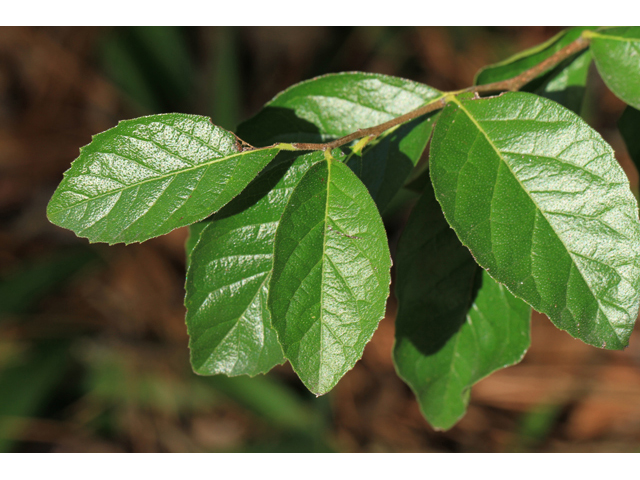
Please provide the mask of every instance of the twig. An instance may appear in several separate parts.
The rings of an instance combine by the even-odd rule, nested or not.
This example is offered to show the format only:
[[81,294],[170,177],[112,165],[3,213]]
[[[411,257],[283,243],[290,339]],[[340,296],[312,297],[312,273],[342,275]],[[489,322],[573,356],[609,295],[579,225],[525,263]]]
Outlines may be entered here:
[[549,70],[564,60],[585,49],[589,46],[590,40],[582,36],[577,39],[538,64],[513,78],[484,85],[469,87],[461,92],[466,92],[489,93],[507,91],[516,91],[543,73]]
[[536,77],[552,68],[564,60],[589,47],[590,37],[582,36],[533,67],[510,79],[483,85],[472,86],[462,90],[443,93],[443,95],[425,105],[405,114],[376,126],[360,129],[350,134],[326,143],[291,143],[294,150],[328,151],[367,136],[376,137],[389,129],[431,112],[445,107],[452,97],[465,93],[495,93],[507,91],[517,91]]
[[292,146],[298,150],[330,150],[341,146],[351,142],[351,141],[369,136],[376,137],[385,131],[393,127],[401,124],[425,114],[443,108],[446,104],[445,97],[443,96],[415,110],[376,126],[358,130],[348,135],[327,143],[293,143]]

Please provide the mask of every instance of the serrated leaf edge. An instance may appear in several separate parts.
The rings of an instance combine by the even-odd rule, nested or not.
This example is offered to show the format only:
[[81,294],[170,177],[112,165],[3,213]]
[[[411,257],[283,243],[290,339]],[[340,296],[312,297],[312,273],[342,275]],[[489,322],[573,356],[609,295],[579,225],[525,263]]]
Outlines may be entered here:
[[[531,201],[561,242],[565,250],[570,257],[575,268],[578,272],[586,285],[589,286],[589,292],[596,301],[599,309],[602,313],[615,337],[623,348],[628,345],[628,339],[626,342],[618,336],[616,329],[614,328],[604,310],[602,309],[600,300],[591,292],[591,284],[585,279],[584,275],[579,266],[579,263],[574,261],[574,254],[567,247],[563,239],[558,235],[553,226],[546,217],[545,213],[540,207],[533,197],[529,193],[520,180],[515,174],[508,163],[504,159],[500,151],[489,137],[486,132],[477,121],[456,97],[452,96],[452,101],[459,106],[482,134],[501,160],[509,170],[514,178],[520,185]],[[490,276],[497,282],[503,285],[517,298],[521,299],[530,305],[528,301],[514,292],[507,286],[494,277],[492,273],[485,269]],[[470,247],[460,238],[461,243],[468,248]]]

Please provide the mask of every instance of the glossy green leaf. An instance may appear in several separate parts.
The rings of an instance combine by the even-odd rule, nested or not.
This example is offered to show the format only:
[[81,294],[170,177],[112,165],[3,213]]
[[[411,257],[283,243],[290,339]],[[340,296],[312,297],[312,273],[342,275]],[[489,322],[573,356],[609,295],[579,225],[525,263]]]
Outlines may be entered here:
[[[239,126],[238,133],[240,137],[257,146],[269,145],[276,142],[326,142],[348,134],[360,129],[374,126],[413,110],[441,96],[441,92],[425,85],[400,78],[370,73],[351,72],[325,75],[292,86],[275,97],[253,118]],[[365,184],[379,209],[383,211],[400,188],[419,160],[427,144],[437,113],[434,112],[385,133],[365,148],[362,156],[355,155],[347,163]]]
[[377,74],[358,72],[348,72],[325,75],[293,85],[276,96],[253,118],[239,126],[237,134],[244,139],[248,139],[251,134],[254,146],[265,146],[275,142],[325,142],[351,133],[359,128],[371,127],[385,122],[419,107],[441,96],[441,92],[426,85],[400,78]]
[[[541,85],[536,88],[532,92],[555,101],[576,113],[581,114],[588,76],[590,66],[592,62],[591,51],[587,50],[562,62],[544,78]],[[522,90],[529,91],[527,88]]]
[[614,94],[631,106],[640,110],[640,27],[616,27],[590,32],[591,42],[590,47],[597,67],[604,81]]
[[637,203],[630,190],[627,178],[615,159],[611,147],[578,116],[549,100],[526,93],[508,93],[498,97],[450,103],[442,113],[432,141],[431,174],[436,194],[447,220],[481,266],[513,293],[550,318],[557,326],[589,344],[611,349],[626,347],[637,315],[640,298],[640,228]]
[[[567,59],[524,86],[521,90],[537,94],[553,100],[577,113],[581,110],[589,67],[592,59],[588,49]],[[485,67],[476,74],[475,84],[480,85],[510,79],[545,60],[578,38],[585,31],[595,27],[574,27],[561,32],[546,42],[517,54],[499,63]]]
[[431,425],[439,429],[448,429],[458,421],[466,410],[471,386],[494,371],[521,361],[530,343],[530,307],[488,276],[475,262],[468,249],[462,245],[446,221],[430,185],[413,209],[398,245],[397,260],[396,295],[398,299],[394,361],[399,375],[412,388],[418,399],[422,412]]
[[310,166],[324,159],[322,152],[315,152],[302,155],[284,151],[244,192],[222,210],[208,219],[191,227],[191,237],[187,246],[190,258],[187,275],[185,304],[187,308],[186,320],[190,337],[191,360],[194,370],[200,374],[254,375],[268,371],[274,366],[284,362],[283,353],[271,324],[271,316],[266,304],[270,274],[272,270],[275,232],[286,204],[293,190]]
[[190,264],[193,250],[200,238],[200,234],[208,224],[208,219],[193,224],[188,227],[189,234],[185,243],[186,265],[188,271]]
[[174,229],[200,221],[219,209],[240,193],[278,152],[278,147],[242,152],[233,134],[211,124],[208,118],[183,114],[163,114],[122,121],[115,127],[95,136],[90,144],[82,148],[79,158],[74,161],[48,205],[47,216],[52,223],[72,230],[79,236],[87,238],[92,242],[123,243],[140,242],[169,232]]
[[309,390],[318,395],[328,392],[348,370],[354,366],[384,315],[386,301],[389,291],[391,261],[384,227],[377,209],[366,189],[349,168],[343,164],[332,160],[318,163],[311,167],[294,190],[284,212],[276,233],[273,274],[270,281],[269,302],[273,324],[286,357]]

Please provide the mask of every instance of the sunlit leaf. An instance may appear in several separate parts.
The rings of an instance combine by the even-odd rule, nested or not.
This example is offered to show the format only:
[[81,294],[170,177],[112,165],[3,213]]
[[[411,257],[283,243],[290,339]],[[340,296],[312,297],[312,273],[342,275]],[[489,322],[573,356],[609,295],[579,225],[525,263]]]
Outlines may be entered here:
[[390,257],[385,231],[377,209],[365,187],[347,166],[334,160],[319,162],[311,167],[296,187],[285,209],[276,233],[274,267],[269,286],[269,305],[272,315],[272,323],[277,332],[286,357],[310,391],[319,395],[328,392],[358,360],[384,314],[390,279]]
[[589,344],[611,349],[626,347],[637,315],[640,298],[640,228],[637,203],[630,190],[627,178],[615,159],[611,147],[578,116],[549,100],[526,93],[509,93],[495,98],[451,102],[443,111],[434,134],[430,170],[436,194],[447,220],[481,266],[513,293],[550,318],[557,326]]
[[273,254],[276,229],[291,193],[310,166],[325,158],[320,151],[303,155],[286,152],[260,175],[243,193],[217,214],[191,227],[189,262],[186,285],[187,326],[190,337],[191,362],[195,371],[200,374],[254,375],[268,371],[274,366],[284,362],[282,351],[271,323],[271,316],[267,306],[269,280],[273,266]]
[[[275,142],[327,142],[361,129],[374,126],[413,110],[442,96],[441,92],[423,84],[400,78],[377,74],[357,72],[347,72],[326,75],[302,82],[286,89],[265,105],[263,109],[253,118],[239,126],[238,133],[240,137],[257,146],[269,145]],[[347,163],[365,184],[379,209],[383,211],[400,188],[420,158],[427,144],[437,113],[435,112],[384,133],[364,149],[362,156],[354,155]]]
[[76,234],[93,242],[124,243],[140,242],[167,233],[176,228],[194,223],[217,211],[242,191],[246,186],[278,152],[278,148],[243,151],[233,134],[211,124],[206,117],[182,114],[164,114],[123,121],[115,127],[95,136],[90,144],[82,148],[80,157],[74,161],[48,205],[47,216],[52,223],[73,230]]
[[600,30],[596,32],[591,32],[591,43],[590,47],[594,57],[596,65],[604,81],[611,91],[628,104],[636,108],[640,109],[640,60],[640,27],[617,27]]

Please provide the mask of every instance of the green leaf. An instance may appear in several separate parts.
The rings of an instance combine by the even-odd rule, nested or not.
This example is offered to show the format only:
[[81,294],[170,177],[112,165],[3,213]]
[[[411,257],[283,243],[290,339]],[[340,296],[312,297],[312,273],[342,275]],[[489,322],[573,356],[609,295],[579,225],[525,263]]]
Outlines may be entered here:
[[587,50],[579,54],[562,62],[544,78],[542,85],[538,87],[532,92],[555,101],[576,113],[580,114],[582,109],[587,80],[590,66],[592,62],[591,51]]
[[347,164],[366,186],[371,196],[381,212],[385,211],[416,166],[422,155],[431,136],[432,130],[440,112],[435,112],[402,125],[398,128],[384,133],[381,137],[365,148],[361,155],[352,155]]
[[615,27],[588,33],[591,40],[590,47],[597,67],[604,81],[614,94],[631,106],[640,109],[640,60],[640,27]]
[[219,209],[241,192],[246,186],[278,152],[279,148],[241,151],[233,134],[211,124],[208,118],[183,114],[163,114],[122,121],[115,127],[95,136],[90,144],[82,148],[79,158],[74,161],[48,205],[47,216],[52,223],[72,230],[79,236],[87,238],[92,242],[123,243],[141,242],[169,232],[174,229],[200,221]]
[[239,126],[238,134],[242,139],[247,139],[257,146],[265,146],[275,142],[326,142],[349,134],[356,130],[378,125],[417,108],[442,96],[441,92],[426,85],[400,78],[377,74],[358,72],[347,72],[321,76],[293,85],[276,96],[253,118]]
[[618,122],[618,128],[625,142],[629,155],[640,173],[640,111],[632,107],[627,107],[624,111]]
[[637,315],[640,298],[640,228],[637,203],[630,190],[627,178],[615,159],[611,147],[578,116],[549,100],[526,93],[508,93],[498,97],[450,103],[442,113],[432,141],[431,174],[436,194],[447,220],[481,266],[513,293],[550,318],[558,327],[589,344],[611,349],[626,347]]
[[295,189],[285,209],[276,233],[273,274],[270,281],[269,302],[273,324],[286,357],[310,391],[318,395],[328,392],[348,370],[355,365],[385,312],[385,305],[389,290],[391,261],[384,227],[377,209],[366,189],[349,168],[333,160],[316,163],[305,175]]
[[474,82],[475,85],[481,85],[509,79],[514,77],[527,70],[537,65],[551,56],[580,37],[583,31],[592,29],[595,27],[575,27],[561,31],[556,35],[543,43],[518,53],[498,63],[484,67],[477,73]]
[[[521,90],[537,94],[553,100],[577,113],[581,110],[589,67],[592,59],[588,49],[565,60],[552,69],[525,85]],[[563,31],[544,43],[519,53],[499,63],[485,67],[477,73],[474,84],[479,85],[510,79],[518,75],[548,58],[575,40],[586,30],[590,30],[596,27],[574,27]]]
[[468,249],[462,245],[447,223],[430,185],[413,209],[398,245],[397,260],[396,295],[398,299],[394,361],[399,375],[412,388],[418,399],[422,412],[431,425],[439,429],[450,429],[466,411],[471,386],[494,371],[519,362],[529,347],[530,307],[488,276],[475,262]]
[[185,243],[186,265],[188,271],[190,264],[193,250],[198,242],[200,238],[200,234],[208,224],[208,219],[193,224],[188,227],[189,234]]
[[276,228],[293,189],[311,166],[324,158],[322,151],[302,155],[284,151],[244,192],[217,214],[191,227],[192,236],[188,242],[189,265],[187,274],[185,304],[187,308],[186,320],[190,337],[191,361],[194,370],[200,374],[254,375],[268,371],[274,366],[285,362],[275,331],[271,326],[271,316],[267,307],[268,286],[273,264],[273,254]]
[[[271,101],[253,118],[239,126],[238,135],[254,145],[267,145],[277,142],[326,142],[343,136],[360,129],[374,126],[411,111],[442,96],[441,92],[425,85],[400,78],[370,73],[351,72],[325,75],[295,85],[282,92]],[[364,149],[362,157],[355,156],[347,163],[365,184],[379,209],[383,211],[400,188],[419,160],[427,144],[437,113],[437,111],[386,132]]]

